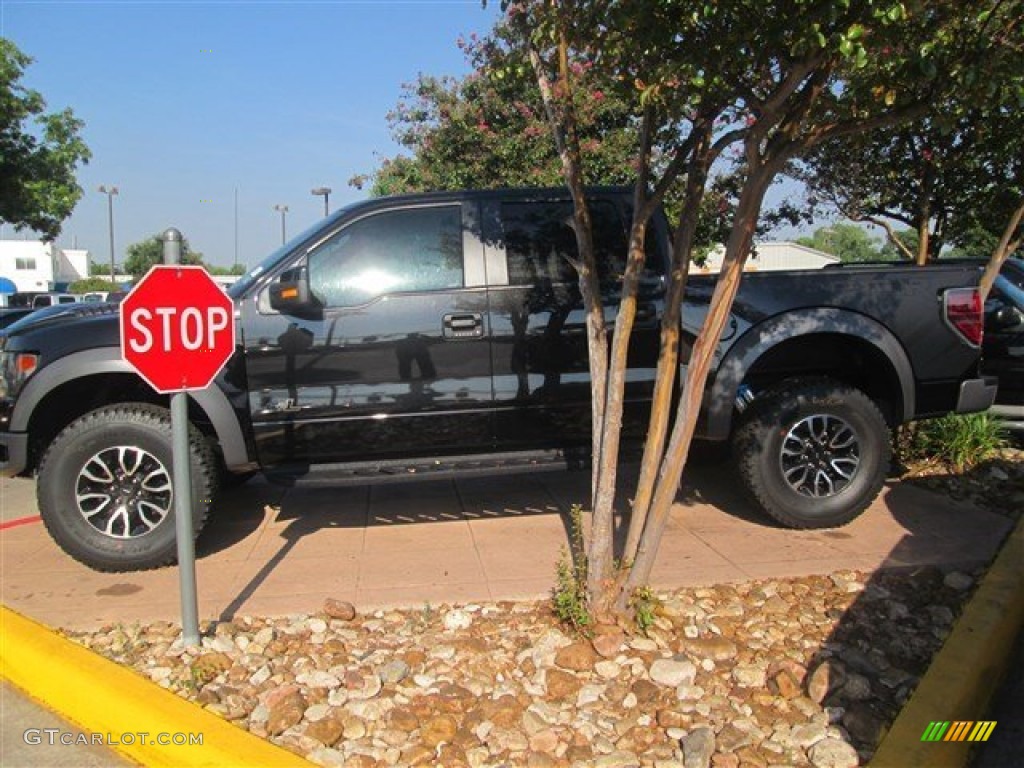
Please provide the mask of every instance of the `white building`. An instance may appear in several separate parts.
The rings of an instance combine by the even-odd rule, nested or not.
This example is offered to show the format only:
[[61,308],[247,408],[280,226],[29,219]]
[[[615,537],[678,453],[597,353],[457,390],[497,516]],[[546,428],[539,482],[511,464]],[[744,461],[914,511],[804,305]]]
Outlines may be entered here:
[[89,251],[79,249],[62,249],[52,243],[24,240],[1,240],[0,245],[0,278],[6,278],[12,282],[18,291],[51,291],[57,283],[69,283],[89,276]]
[[[817,269],[840,262],[839,258],[810,247],[787,241],[756,243],[754,252],[745,264],[745,271],[763,271]],[[694,271],[700,273],[716,273],[720,271],[724,255],[724,247],[718,246],[711,252],[704,267]]]

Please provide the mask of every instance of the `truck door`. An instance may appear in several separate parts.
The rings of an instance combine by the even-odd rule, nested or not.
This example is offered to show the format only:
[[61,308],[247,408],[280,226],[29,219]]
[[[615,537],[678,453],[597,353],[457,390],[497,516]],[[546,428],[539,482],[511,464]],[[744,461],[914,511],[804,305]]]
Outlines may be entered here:
[[[487,201],[484,216],[486,237],[495,399],[495,430],[500,446],[559,448],[590,445],[591,401],[588,346],[584,311],[575,268],[571,264],[577,253],[570,200],[502,200]],[[630,349],[623,430],[626,438],[645,435],[657,360],[664,285],[656,258],[644,275]],[[626,253],[628,211],[614,199],[595,199],[590,202],[606,320],[610,328],[614,323]]]
[[317,241],[289,267],[307,271],[310,289],[323,308],[322,317],[311,319],[275,314],[262,295],[259,312],[244,320],[250,404],[258,453],[263,464],[316,463],[468,452],[491,445],[491,367],[482,266],[482,244],[470,223],[472,207],[456,202],[376,210],[346,221]]

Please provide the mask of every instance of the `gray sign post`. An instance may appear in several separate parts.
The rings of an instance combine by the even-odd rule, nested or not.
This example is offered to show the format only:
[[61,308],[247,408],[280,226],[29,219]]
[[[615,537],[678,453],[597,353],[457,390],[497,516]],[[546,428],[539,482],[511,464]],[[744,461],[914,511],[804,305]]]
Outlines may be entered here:
[[[188,429],[188,394],[180,390],[170,395],[172,438],[172,476],[175,511],[178,564],[181,601],[183,640],[186,646],[197,646],[199,642],[198,619],[198,607],[193,520],[191,471]],[[176,228],[168,228],[163,235],[163,260],[166,265],[180,265],[182,246],[182,235]]]

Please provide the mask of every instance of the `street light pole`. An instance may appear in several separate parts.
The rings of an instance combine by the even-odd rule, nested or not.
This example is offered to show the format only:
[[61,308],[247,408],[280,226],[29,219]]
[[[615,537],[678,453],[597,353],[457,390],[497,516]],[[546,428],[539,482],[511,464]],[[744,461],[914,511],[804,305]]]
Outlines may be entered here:
[[234,258],[233,267],[237,269],[238,261],[238,188],[235,186],[234,193]]
[[324,200],[324,215],[326,218],[329,214],[328,198],[333,189],[327,187],[318,187],[311,190],[312,195],[317,196],[323,196]]
[[278,204],[274,206],[274,210],[279,211],[281,215],[281,238],[282,246],[286,241],[286,225],[285,221],[287,212],[289,211],[288,205]]
[[115,259],[114,233],[113,226],[113,213],[112,202],[113,196],[118,195],[118,187],[102,185],[98,189],[99,192],[108,195],[108,216],[110,247],[110,282],[116,286]]

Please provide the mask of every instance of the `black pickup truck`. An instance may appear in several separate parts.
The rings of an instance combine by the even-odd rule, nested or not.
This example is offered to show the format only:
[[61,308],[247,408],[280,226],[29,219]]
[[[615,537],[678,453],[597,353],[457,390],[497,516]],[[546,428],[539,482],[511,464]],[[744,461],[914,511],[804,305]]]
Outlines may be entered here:
[[[195,520],[198,535],[219,483],[260,470],[280,478],[313,477],[360,483],[439,472],[474,473],[535,469],[549,462],[584,459],[590,440],[590,396],[586,336],[577,278],[566,257],[575,254],[570,202],[563,190],[500,190],[373,199],[341,209],[275,252],[233,286],[239,348],[213,386],[190,394]],[[899,266],[749,274],[745,278],[710,377],[699,429],[702,440],[731,441],[740,476],[758,504],[779,521],[793,527],[841,526],[862,512],[880,490],[889,463],[889,428],[914,418],[989,408],[995,384],[977,374],[982,322],[977,266],[918,268]],[[37,473],[39,509],[51,534],[70,555],[97,569],[130,570],[170,563],[175,555],[168,406],[122,359],[115,304],[78,304],[42,310],[0,334],[0,470],[9,475]],[[624,429],[627,439],[643,439],[655,372],[670,242],[667,222],[659,215],[652,225],[629,361]],[[622,189],[599,189],[591,192],[601,283],[613,323],[629,218],[630,195]],[[713,279],[691,279],[683,320],[683,361],[705,314]]]

